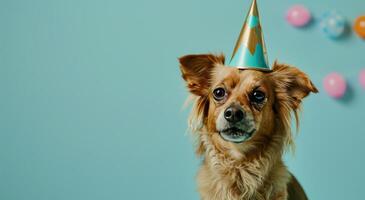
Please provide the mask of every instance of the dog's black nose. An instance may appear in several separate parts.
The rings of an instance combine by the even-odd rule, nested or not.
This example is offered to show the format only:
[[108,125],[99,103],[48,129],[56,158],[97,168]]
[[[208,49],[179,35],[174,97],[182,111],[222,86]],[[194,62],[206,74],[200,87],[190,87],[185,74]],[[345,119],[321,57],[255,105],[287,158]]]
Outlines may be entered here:
[[235,123],[240,121],[243,120],[244,116],[244,113],[242,109],[238,106],[230,106],[225,110],[224,115],[225,118],[228,122]]

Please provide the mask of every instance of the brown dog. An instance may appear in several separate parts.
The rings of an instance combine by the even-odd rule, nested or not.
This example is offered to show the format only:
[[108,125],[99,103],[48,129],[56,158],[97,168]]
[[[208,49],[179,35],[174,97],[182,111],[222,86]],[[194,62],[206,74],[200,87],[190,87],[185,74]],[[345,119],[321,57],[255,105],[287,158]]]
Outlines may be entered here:
[[317,93],[316,88],[306,74],[296,68],[283,64],[274,63],[272,71],[266,72],[251,69],[241,70],[224,66],[224,55],[188,55],[179,59],[182,76],[195,100],[190,122],[193,131],[197,136],[197,154],[204,158],[202,165],[197,175],[198,187],[202,200],[284,200],[288,199],[303,200],[308,199],[300,185],[287,169],[282,160],[282,156],[285,149],[293,146],[293,140],[290,129],[291,113],[294,113],[298,124],[298,117],[297,112],[303,98],[311,92]]

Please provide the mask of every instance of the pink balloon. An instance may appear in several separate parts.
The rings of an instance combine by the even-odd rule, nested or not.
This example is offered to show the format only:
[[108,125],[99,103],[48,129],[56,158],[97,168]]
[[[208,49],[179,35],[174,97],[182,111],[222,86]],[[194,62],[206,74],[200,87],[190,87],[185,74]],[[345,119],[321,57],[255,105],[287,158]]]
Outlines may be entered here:
[[347,87],[347,85],[345,79],[339,74],[334,72],[330,74],[325,77],[323,82],[325,91],[332,97],[337,99],[343,97],[346,91]]
[[302,5],[295,5],[288,9],[288,10],[286,14],[286,18],[287,22],[293,26],[298,27],[302,27],[306,25],[310,22],[311,18],[311,14],[309,10],[305,7]]
[[365,69],[363,69],[360,73],[359,78],[360,84],[365,90]]

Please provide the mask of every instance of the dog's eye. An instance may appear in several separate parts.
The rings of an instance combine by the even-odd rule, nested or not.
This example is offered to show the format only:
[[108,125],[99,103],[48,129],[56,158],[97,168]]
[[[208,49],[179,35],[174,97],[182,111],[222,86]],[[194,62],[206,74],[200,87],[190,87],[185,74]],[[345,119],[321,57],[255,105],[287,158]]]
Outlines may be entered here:
[[257,104],[263,103],[266,97],[264,92],[257,90],[255,90],[255,92],[254,90],[250,96],[250,100],[255,103],[259,103]]
[[226,92],[224,88],[216,88],[213,92],[214,99],[218,101],[220,101],[224,99],[226,95]]

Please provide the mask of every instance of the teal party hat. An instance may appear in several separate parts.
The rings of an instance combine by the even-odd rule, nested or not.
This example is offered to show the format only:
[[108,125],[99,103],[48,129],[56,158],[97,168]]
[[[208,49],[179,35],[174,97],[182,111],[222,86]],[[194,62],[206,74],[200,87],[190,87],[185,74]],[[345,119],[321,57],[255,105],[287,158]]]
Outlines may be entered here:
[[259,13],[257,8],[257,4],[256,0],[253,0],[251,7],[248,14],[247,13],[246,19],[241,31],[230,61],[228,65],[234,67],[241,69],[249,69],[270,70],[268,62],[267,53],[263,36],[260,22]]

